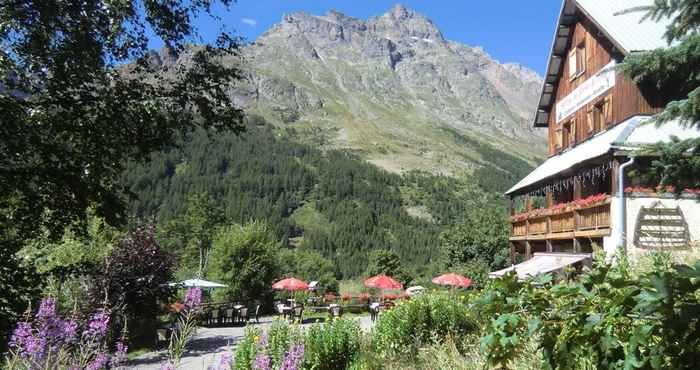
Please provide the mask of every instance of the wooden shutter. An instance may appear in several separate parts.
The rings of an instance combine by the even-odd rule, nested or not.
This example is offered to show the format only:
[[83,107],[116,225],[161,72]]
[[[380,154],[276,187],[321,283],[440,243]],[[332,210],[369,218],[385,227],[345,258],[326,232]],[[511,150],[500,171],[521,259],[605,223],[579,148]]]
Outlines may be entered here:
[[594,107],[592,104],[588,109],[586,117],[587,117],[587,133],[591,133],[594,129],[594,116],[593,118],[594,111]]
[[578,60],[577,67],[577,74],[581,74],[581,73],[585,72],[586,66],[586,54],[585,41],[580,44],[579,45],[577,49],[577,56]]
[[603,109],[604,122],[607,127],[613,123],[612,104],[612,95],[610,94],[605,98],[603,108]]
[[570,52],[568,58],[569,79],[570,78],[574,78],[576,76],[577,70],[577,63],[576,48],[573,48]]
[[577,140],[576,137],[576,119],[572,119],[570,122],[570,131],[569,138],[570,140],[569,145],[570,147],[574,146]]
[[561,127],[557,129],[555,135],[556,135],[555,140],[555,146],[558,150],[559,149],[562,147],[562,136],[563,134],[562,129]]

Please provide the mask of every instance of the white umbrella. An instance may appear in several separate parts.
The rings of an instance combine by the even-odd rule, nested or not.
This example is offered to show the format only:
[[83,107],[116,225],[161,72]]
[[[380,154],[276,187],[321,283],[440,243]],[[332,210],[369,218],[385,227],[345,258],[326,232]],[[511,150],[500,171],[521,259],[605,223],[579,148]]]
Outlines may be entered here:
[[421,286],[413,286],[406,289],[406,294],[410,295],[408,296],[413,296],[422,293],[425,289],[425,288]]
[[220,288],[227,287],[227,285],[205,280],[197,278],[192,279],[188,279],[180,282],[172,283],[168,284],[173,287],[192,288],[203,288],[207,289]]

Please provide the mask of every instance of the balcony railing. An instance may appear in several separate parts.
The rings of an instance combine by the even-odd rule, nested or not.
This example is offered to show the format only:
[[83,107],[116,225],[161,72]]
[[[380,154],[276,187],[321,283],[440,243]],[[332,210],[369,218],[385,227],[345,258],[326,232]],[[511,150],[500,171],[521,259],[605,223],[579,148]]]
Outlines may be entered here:
[[600,236],[609,234],[610,226],[610,206],[609,199],[601,203],[575,209],[566,209],[555,213],[543,215],[536,215],[511,221],[512,228],[511,239],[547,239],[555,237],[573,237]]

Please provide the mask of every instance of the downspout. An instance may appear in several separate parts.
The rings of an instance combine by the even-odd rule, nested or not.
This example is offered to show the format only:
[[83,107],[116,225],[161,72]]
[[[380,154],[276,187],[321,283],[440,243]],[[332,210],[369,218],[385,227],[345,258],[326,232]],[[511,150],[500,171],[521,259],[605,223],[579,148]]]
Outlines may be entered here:
[[615,248],[623,247],[626,251],[626,242],[625,238],[626,226],[626,207],[624,193],[624,172],[626,168],[634,163],[634,157],[631,157],[628,161],[620,165],[618,169],[618,181],[617,188],[619,196],[619,201],[617,213],[618,215],[618,225],[617,234],[615,240]]

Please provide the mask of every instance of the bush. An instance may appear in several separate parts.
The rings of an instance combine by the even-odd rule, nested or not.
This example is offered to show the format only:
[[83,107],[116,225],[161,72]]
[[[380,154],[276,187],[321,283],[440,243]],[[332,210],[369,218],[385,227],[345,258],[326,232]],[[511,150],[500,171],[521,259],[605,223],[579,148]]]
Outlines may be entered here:
[[214,238],[209,267],[210,277],[228,285],[228,288],[220,289],[214,294],[224,295],[226,299],[235,299],[268,301],[272,296],[271,286],[278,273],[277,239],[265,223],[257,222],[252,222],[245,225],[233,225],[222,229]]
[[420,347],[426,344],[439,343],[449,336],[457,340],[476,330],[477,325],[468,309],[458,297],[447,294],[422,294],[408,301],[398,303],[396,307],[383,313],[378,320],[374,331],[373,346],[375,351],[382,355],[388,355],[400,353],[407,354],[414,353]]
[[353,362],[360,352],[361,332],[359,325],[356,321],[341,319],[322,324],[315,324],[306,331],[305,348],[304,368],[324,370],[343,369],[347,368],[349,364]]
[[90,292],[91,307],[99,307],[106,303],[107,308],[116,314],[111,322],[113,330],[117,333],[122,331],[124,323],[119,321],[122,317],[128,320],[127,326],[131,331],[129,335],[130,342],[139,345],[149,343],[153,338],[157,317],[161,312],[161,303],[168,303],[174,295],[174,289],[168,285],[173,279],[174,260],[171,255],[162,250],[156,242],[153,226],[140,226],[126,238],[120,241],[113,249],[95,276],[95,283]]

